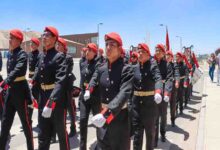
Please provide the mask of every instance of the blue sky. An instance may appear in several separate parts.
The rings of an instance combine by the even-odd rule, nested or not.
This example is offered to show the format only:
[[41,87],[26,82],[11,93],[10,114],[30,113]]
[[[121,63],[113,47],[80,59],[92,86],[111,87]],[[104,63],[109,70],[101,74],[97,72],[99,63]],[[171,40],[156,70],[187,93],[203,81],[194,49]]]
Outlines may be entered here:
[[129,48],[132,45],[136,45],[141,42],[147,42],[150,46],[152,54],[154,52],[154,48],[157,43],[165,43],[165,28],[158,25],[162,23],[168,25],[170,40],[170,45],[174,52],[179,51],[180,47],[179,39],[175,37],[178,35],[183,37],[183,46],[189,46],[193,44],[195,52],[201,54],[210,53],[220,46],[220,1],[216,0],[71,0],[67,1],[61,0],[28,0],[21,0],[17,1],[11,0],[1,0],[0,19],[0,29],[6,30],[14,28],[19,28],[24,30],[28,27],[36,31],[43,31],[44,27],[50,25],[57,27],[61,35],[66,34],[74,34],[92,32],[97,32],[97,24],[101,22],[104,24],[100,28],[100,47],[104,46],[103,34],[113,31],[118,32],[122,37],[125,48]]

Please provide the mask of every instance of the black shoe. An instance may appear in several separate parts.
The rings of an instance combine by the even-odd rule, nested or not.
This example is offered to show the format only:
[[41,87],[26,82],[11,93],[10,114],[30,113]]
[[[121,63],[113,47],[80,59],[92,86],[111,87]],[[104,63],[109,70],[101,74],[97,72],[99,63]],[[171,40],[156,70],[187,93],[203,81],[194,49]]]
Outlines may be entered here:
[[71,137],[75,136],[76,134],[76,129],[72,129],[74,130],[71,130],[68,136]]
[[157,148],[158,145],[157,142],[155,142],[154,147],[155,148]]
[[180,115],[184,114],[183,113],[182,109],[181,111],[180,109]]
[[175,121],[173,119],[171,122],[172,127],[175,127]]
[[161,136],[161,140],[162,142],[166,142],[166,137],[165,136]]

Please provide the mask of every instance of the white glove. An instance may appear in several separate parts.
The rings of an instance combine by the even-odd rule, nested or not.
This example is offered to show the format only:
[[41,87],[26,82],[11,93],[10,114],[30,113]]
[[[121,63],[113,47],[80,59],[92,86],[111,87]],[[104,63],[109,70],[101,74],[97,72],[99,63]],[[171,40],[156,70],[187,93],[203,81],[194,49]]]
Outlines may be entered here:
[[154,100],[157,104],[161,103],[162,99],[162,96],[158,93],[157,92],[154,96]]
[[52,113],[52,108],[50,108],[46,106],[45,106],[43,110],[42,115],[44,118],[50,118]]
[[34,109],[34,108],[33,104],[29,104],[31,105],[28,105],[28,108]]
[[189,83],[192,83],[192,76],[190,74],[189,79]]
[[169,102],[169,96],[165,96],[164,99],[165,102]]
[[87,101],[90,97],[90,91],[88,90],[86,90],[84,96],[84,100]]
[[91,120],[94,125],[99,128],[103,127],[106,121],[105,116],[104,118],[103,114],[98,114],[94,116],[93,116]]

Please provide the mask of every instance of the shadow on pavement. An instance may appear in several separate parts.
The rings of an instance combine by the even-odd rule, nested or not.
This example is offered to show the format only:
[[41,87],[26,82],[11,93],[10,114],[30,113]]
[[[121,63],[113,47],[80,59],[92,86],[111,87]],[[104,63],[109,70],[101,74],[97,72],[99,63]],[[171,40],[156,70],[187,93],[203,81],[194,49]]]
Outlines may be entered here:
[[79,145],[80,143],[78,138],[80,137],[78,136],[77,135],[79,134],[75,135],[74,137],[69,138],[70,147],[71,149],[76,148],[78,147],[79,149]]
[[201,100],[202,98],[203,97],[199,96],[192,95],[191,98],[193,100]]
[[181,148],[177,145],[173,143],[171,143],[173,142],[168,139],[166,141],[167,142],[161,142],[157,141],[159,142],[157,147],[156,148],[156,149],[169,150],[184,150]]
[[191,121],[195,120],[196,118],[190,115],[184,113],[180,115],[179,113],[177,116],[177,117],[186,118],[184,119],[189,119]]
[[167,131],[171,131],[175,133],[178,133],[184,135],[184,141],[187,141],[188,140],[190,135],[189,132],[186,131],[176,125],[175,127],[170,126],[172,125],[167,125]]
[[194,108],[188,106],[184,109],[190,110],[188,111],[194,114],[199,113],[201,111]]

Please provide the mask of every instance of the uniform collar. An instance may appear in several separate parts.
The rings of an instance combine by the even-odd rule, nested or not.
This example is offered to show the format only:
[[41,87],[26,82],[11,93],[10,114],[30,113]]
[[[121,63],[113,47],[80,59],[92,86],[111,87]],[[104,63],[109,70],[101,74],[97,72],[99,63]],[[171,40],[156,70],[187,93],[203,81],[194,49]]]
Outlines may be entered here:
[[121,63],[124,63],[123,57],[122,59],[121,57],[119,58],[111,64],[110,64],[108,60],[108,68],[114,68],[112,67],[116,66]]
[[45,54],[49,54],[54,52],[55,51],[56,51],[55,47],[53,47],[51,48],[46,51],[45,50]]
[[13,54],[18,53],[21,49],[20,45],[19,47],[15,48],[11,53]]

